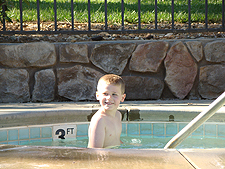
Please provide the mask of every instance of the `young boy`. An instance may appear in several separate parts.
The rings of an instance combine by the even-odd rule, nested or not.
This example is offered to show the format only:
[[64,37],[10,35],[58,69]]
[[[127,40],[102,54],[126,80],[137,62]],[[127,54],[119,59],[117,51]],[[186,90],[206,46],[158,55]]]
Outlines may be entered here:
[[100,78],[98,82],[96,96],[97,100],[99,100],[101,107],[93,116],[90,123],[88,135],[89,135],[89,139],[88,148],[109,148],[111,147],[120,145],[120,137],[122,129],[121,118],[121,114],[117,109],[121,101],[122,103],[127,95],[124,94],[125,90],[125,84],[122,78],[119,76],[113,74],[109,74]]

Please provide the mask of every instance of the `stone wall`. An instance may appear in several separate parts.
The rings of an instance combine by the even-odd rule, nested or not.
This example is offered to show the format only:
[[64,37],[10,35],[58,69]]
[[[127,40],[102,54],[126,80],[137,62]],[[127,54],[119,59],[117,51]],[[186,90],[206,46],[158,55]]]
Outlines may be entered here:
[[0,102],[40,102],[63,101],[80,101],[95,100],[95,94],[97,82],[100,77],[105,74],[110,73],[121,75],[126,83],[126,92],[127,96],[126,100],[179,99],[214,99],[220,95],[225,89],[225,39],[207,39],[187,40],[141,41],[113,41],[69,43],[50,43],[46,42],[17,44],[0,44]]

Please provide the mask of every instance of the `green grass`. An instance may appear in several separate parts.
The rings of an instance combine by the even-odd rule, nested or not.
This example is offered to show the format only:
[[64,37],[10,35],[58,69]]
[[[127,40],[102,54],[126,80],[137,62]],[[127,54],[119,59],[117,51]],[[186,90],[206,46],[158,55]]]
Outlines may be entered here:
[[[148,23],[155,22],[155,0],[141,0],[141,23]],[[107,10],[108,14],[108,20],[109,24],[121,23],[121,0],[108,0]],[[138,23],[138,0],[124,0],[124,6],[125,14],[124,18],[125,22],[130,23]],[[184,23],[188,21],[188,0],[174,0],[174,18],[175,22],[179,22]],[[213,23],[222,21],[222,0],[208,0],[208,21]],[[75,22],[79,22],[83,23],[88,21],[88,5],[87,0],[74,0],[74,18]],[[104,0],[91,0],[91,23],[100,23],[104,22],[105,18],[104,9]],[[205,0],[192,0],[191,5],[191,18],[192,22],[205,22]],[[40,0],[40,15],[41,21],[54,21],[54,4],[53,0]],[[162,22],[166,21],[171,22],[172,19],[171,14],[171,0],[165,0],[162,2],[158,2],[158,6],[157,10],[158,16],[157,22]],[[57,0],[57,20],[62,21],[71,20],[70,0]],[[36,0],[29,0],[29,5],[23,2],[23,21],[37,21]],[[18,0],[12,0],[10,4],[10,10],[7,15],[13,20],[18,21],[20,20],[19,9],[19,4]]]

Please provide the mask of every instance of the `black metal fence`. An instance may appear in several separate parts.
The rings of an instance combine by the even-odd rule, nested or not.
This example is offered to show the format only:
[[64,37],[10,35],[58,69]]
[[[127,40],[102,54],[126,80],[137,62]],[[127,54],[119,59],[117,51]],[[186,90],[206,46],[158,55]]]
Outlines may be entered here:
[[[40,25],[40,15],[39,4],[40,0],[37,0],[37,30],[33,31],[25,31],[23,27],[23,11],[22,0],[19,0],[20,8],[20,30],[14,31],[10,30],[6,30],[6,24],[4,19],[3,18],[3,23],[2,30],[0,30],[0,34],[55,34],[96,34],[102,32],[115,33],[113,34],[122,33],[176,33],[199,32],[225,32],[224,17],[224,7],[225,9],[224,2],[225,0],[222,0],[222,8],[221,6],[222,20],[221,27],[219,28],[209,28],[208,25],[208,0],[205,0],[205,24],[204,28],[199,29],[193,28],[191,26],[191,0],[188,0],[188,28],[186,29],[175,29],[174,22],[174,0],[171,0],[171,9],[172,23],[171,29],[160,29],[158,28],[157,17],[157,0],[155,0],[155,18],[154,29],[146,29],[142,28],[141,19],[141,0],[138,0],[138,28],[134,30],[131,30],[125,29],[124,22],[124,0],[121,0],[121,25],[122,29],[118,30],[110,30],[108,26],[107,11],[107,0],[105,0],[105,21],[104,30],[92,30],[91,27],[91,17],[90,10],[91,2],[92,1],[88,0],[88,26],[87,30],[75,30],[74,27],[74,17],[73,0],[71,0],[71,24],[72,28],[69,30],[59,30],[57,25],[57,4],[56,0],[54,0],[54,30],[50,31],[45,31],[41,30]],[[3,10],[4,12],[4,7]]]

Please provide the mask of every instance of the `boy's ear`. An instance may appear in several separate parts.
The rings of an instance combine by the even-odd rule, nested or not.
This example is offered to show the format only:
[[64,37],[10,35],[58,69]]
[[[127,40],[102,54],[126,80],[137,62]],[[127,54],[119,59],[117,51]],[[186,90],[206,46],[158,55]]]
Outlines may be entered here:
[[99,95],[97,91],[96,94],[96,99],[99,100]]
[[126,95],[127,94],[123,94],[122,97],[121,102],[124,102]]

